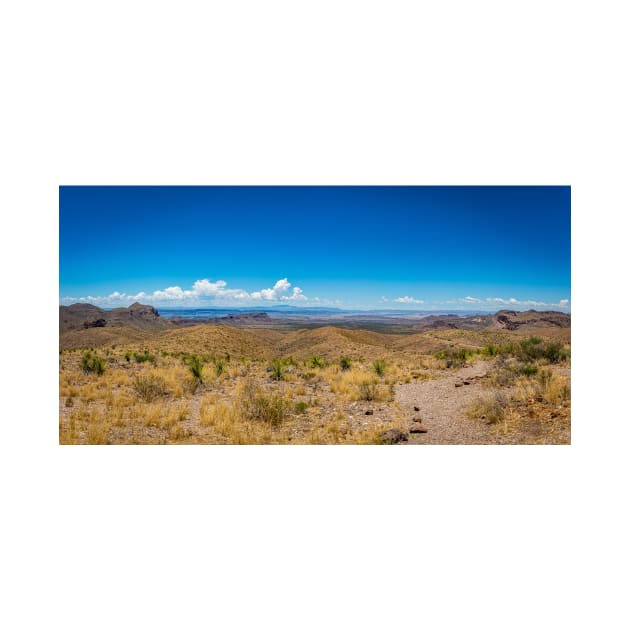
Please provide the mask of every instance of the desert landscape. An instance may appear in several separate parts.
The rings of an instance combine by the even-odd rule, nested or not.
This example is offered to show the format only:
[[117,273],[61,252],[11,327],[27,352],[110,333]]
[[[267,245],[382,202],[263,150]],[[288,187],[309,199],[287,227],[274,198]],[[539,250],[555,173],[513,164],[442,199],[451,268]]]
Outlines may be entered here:
[[211,318],[163,317],[155,307],[139,304],[107,310],[88,304],[60,306],[60,352],[59,443],[64,444],[374,444],[397,445],[448,444],[569,444],[571,435],[570,356],[570,315],[562,312],[502,310],[492,314],[347,313],[337,309],[310,312],[239,311]]

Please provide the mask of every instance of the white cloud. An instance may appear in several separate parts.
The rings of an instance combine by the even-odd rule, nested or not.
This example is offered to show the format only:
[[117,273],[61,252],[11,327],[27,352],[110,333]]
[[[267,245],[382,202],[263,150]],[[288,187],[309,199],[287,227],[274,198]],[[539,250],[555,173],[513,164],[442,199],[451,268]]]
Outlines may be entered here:
[[[227,302],[249,302],[272,301],[308,302],[309,298],[305,295],[300,287],[293,287],[291,293],[287,294],[292,285],[287,278],[281,278],[272,287],[250,293],[240,288],[233,289],[227,288],[227,283],[223,280],[212,281],[205,279],[195,281],[191,289],[183,289],[178,286],[173,286],[147,293],[142,291],[136,294],[127,294],[116,291],[106,296],[62,297],[60,303],[67,304],[78,302],[107,306],[127,305],[141,300],[151,304],[177,303],[191,305],[216,301]],[[319,298],[314,298],[310,301],[319,302]]]
[[286,291],[290,288],[291,284],[286,277],[277,281],[272,288],[262,289],[251,294],[252,299],[259,300],[261,299],[271,301],[278,301]]
[[406,304],[422,304],[425,302],[422,300],[418,300],[412,297],[408,296],[402,296],[404,297],[399,297],[393,300],[394,302]]
[[280,298],[285,301],[306,301],[307,297],[303,294],[302,289],[298,287],[294,287],[291,295],[288,296],[284,295]]
[[455,300],[451,300],[443,303],[448,304],[467,304],[492,305],[498,307],[536,307],[559,308],[569,308],[569,299],[563,299],[556,303],[550,303],[529,299],[523,300],[512,297],[508,298],[494,297],[490,297],[483,299],[469,296]]

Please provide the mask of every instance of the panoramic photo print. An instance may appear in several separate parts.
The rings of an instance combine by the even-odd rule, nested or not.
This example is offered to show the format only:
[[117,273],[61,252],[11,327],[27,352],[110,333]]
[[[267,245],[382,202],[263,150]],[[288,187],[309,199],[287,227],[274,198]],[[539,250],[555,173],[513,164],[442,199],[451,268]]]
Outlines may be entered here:
[[380,445],[571,444],[571,318],[570,187],[280,186],[125,187],[60,186],[59,375],[59,444],[313,444]]

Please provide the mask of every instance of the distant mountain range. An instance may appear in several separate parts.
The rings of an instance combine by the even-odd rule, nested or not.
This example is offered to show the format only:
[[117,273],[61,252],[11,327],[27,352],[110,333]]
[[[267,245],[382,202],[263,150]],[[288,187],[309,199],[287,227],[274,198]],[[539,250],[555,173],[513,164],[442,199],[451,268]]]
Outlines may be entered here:
[[554,311],[518,311],[502,310],[492,314],[485,313],[463,314],[432,312],[385,311],[345,311],[341,309],[317,308],[298,309],[280,306],[254,312],[250,309],[163,309],[162,314],[152,306],[135,303],[128,307],[106,310],[90,304],[79,303],[59,308],[59,321],[60,335],[67,332],[98,328],[127,328],[143,331],[160,331],[207,323],[221,324],[239,327],[290,329],[330,326],[386,332],[420,332],[424,330],[447,329],[476,330],[523,330],[553,328],[571,328],[570,314]]

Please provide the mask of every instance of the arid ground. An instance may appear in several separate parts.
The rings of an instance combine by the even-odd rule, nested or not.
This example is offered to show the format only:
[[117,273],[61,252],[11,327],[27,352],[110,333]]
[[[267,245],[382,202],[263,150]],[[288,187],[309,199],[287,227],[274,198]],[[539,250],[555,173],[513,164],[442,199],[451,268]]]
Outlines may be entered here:
[[290,331],[215,323],[178,327],[152,315],[156,323],[149,325],[137,312],[134,320],[75,325],[62,318],[60,337],[60,444],[570,444],[570,319],[563,315],[563,324],[542,315],[498,314],[478,330],[458,328],[451,321],[443,328],[438,324],[420,332],[402,334],[324,326]]

